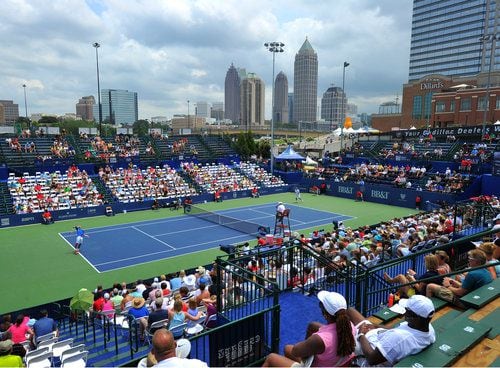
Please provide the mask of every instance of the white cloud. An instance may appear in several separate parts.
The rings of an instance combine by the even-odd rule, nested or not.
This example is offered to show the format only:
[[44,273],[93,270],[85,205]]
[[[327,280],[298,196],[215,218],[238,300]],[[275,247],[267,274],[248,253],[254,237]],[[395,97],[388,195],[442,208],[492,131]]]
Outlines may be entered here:
[[267,41],[281,41],[286,44],[284,53],[276,55],[276,74],[281,70],[288,76],[289,90],[293,89],[293,58],[307,35],[319,56],[319,98],[332,83],[338,86],[342,84],[342,64],[345,59],[351,64],[346,70],[346,91],[350,101],[357,103],[359,112],[378,112],[378,103],[393,100],[407,80],[411,19],[411,2],[396,0],[339,0],[335,1],[281,0],[184,0],[69,0],[53,1],[3,0],[0,15],[0,31],[4,34],[0,62],[0,99],[12,99],[21,104],[23,100],[22,83],[27,83],[29,111],[53,113],[74,112],[76,103],[81,96],[97,93],[94,42],[100,42],[99,55],[102,88],[120,88],[138,92],[140,117],[147,118],[154,115],[170,115],[187,112],[187,101],[224,101],[224,76],[231,62],[259,75],[266,84],[266,117],[270,117],[272,56],[262,45]]

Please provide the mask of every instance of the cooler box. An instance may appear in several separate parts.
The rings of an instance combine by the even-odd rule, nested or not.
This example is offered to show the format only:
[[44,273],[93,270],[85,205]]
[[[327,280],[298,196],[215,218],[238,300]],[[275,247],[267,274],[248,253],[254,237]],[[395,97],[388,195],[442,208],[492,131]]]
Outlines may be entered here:
[[267,244],[269,245],[273,245],[274,243],[274,235],[272,234],[267,234],[266,236]]

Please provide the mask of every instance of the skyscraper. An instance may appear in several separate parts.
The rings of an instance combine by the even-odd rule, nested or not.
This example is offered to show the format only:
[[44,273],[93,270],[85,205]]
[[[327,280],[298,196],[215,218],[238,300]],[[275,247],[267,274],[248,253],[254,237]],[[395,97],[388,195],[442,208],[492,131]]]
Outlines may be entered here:
[[294,66],[294,109],[293,114],[294,122],[312,122],[316,121],[317,97],[318,71],[318,58],[316,53],[306,37],[306,39],[295,57]]
[[241,81],[241,125],[245,127],[247,130],[256,125],[264,125],[265,121],[265,86],[263,81],[254,73],[248,73],[246,78]]
[[240,122],[240,109],[241,105],[240,94],[241,81],[239,73],[236,67],[232,63],[226,74],[225,81],[225,114],[225,118],[229,119],[235,123]]
[[[103,122],[108,122],[113,125],[122,124],[132,124],[138,120],[138,101],[136,92],[130,92],[126,90],[106,89],[101,89],[102,118]],[[98,117],[98,106],[94,104],[94,117]]]
[[[347,109],[347,99],[341,87],[335,87],[331,86],[324,93],[321,100],[321,118],[330,123],[334,123],[338,125],[342,123],[342,117],[347,115],[345,113]],[[342,111],[342,105],[344,109],[344,114]]]
[[292,93],[288,93],[288,104],[289,118],[289,122],[293,122],[295,121],[293,115],[293,110],[294,112],[293,106],[294,106],[293,102],[294,100],[294,96],[293,91]]
[[[409,71],[409,82],[414,81],[431,74],[442,74],[448,76],[469,76],[488,71],[491,46],[495,45],[496,53],[498,53],[500,42],[480,42],[479,38],[484,35],[496,35],[498,31],[499,11],[496,0],[469,0],[465,1],[447,0],[413,0],[413,12]],[[494,69],[500,65],[500,59],[496,58]]]
[[210,106],[208,102],[204,101],[198,101],[196,104],[195,115],[198,117],[209,118],[210,116]]
[[93,110],[95,105],[95,100],[94,96],[85,96],[78,100],[80,101],[76,104],[76,115],[81,117],[83,120],[87,120],[89,121],[94,120]]
[[216,119],[216,121],[220,121],[224,120],[225,116],[224,109],[224,103],[222,102],[212,102],[212,106],[211,113],[210,117]]
[[3,108],[3,117],[4,123],[14,123],[19,117],[19,108],[18,104],[16,104],[11,100],[0,100],[0,104],[2,104]]
[[288,81],[286,76],[282,71],[276,76],[275,83],[275,96],[273,116],[273,122],[289,123],[289,117],[288,110],[289,112],[288,103]]

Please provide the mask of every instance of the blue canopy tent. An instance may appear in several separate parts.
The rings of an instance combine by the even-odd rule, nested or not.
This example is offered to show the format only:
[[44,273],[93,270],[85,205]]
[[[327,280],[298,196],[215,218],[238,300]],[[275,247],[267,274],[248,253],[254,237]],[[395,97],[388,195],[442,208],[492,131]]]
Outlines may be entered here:
[[275,157],[276,160],[302,160],[305,158],[295,151],[291,145],[289,145],[282,153]]

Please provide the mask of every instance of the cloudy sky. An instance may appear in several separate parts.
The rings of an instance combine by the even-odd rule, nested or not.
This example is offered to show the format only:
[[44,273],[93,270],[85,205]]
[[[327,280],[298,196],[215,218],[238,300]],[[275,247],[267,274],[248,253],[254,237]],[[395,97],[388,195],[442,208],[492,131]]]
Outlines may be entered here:
[[41,112],[61,114],[75,111],[75,104],[81,96],[96,95],[97,90],[94,42],[100,42],[99,55],[101,88],[127,89],[139,93],[139,118],[161,115],[169,117],[178,113],[187,113],[187,100],[191,100],[191,114],[196,101],[224,101],[224,77],[231,63],[259,75],[266,84],[266,118],[270,118],[272,71],[272,54],[262,45],[269,40],[285,42],[285,52],[276,56],[276,74],[282,70],[288,77],[290,92],[293,91],[293,58],[307,36],[319,56],[319,96],[331,85],[342,86],[342,62],[347,61],[345,89],[350,102],[358,104],[358,112],[376,113],[380,103],[395,100],[397,93],[401,97],[402,85],[407,82],[411,24],[412,0],[110,0],[2,0],[0,14],[0,32],[2,40],[0,55],[0,99],[12,99],[20,105],[20,115],[24,115],[23,83],[27,85],[28,114]]

